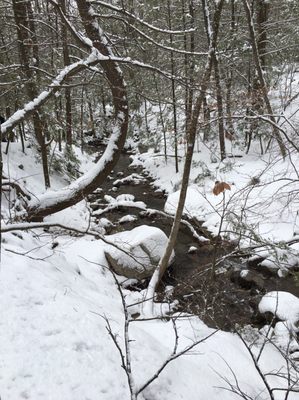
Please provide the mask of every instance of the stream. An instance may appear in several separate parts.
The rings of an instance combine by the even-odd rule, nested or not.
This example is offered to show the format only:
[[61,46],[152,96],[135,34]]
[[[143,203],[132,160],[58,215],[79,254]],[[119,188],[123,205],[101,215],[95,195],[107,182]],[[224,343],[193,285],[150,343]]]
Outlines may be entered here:
[[[178,311],[191,313],[199,316],[207,325],[225,330],[233,330],[237,326],[244,326],[250,324],[261,328],[265,323],[265,317],[259,315],[257,308],[259,301],[265,293],[274,290],[287,291],[299,297],[299,288],[291,274],[284,278],[279,278],[260,268],[255,264],[249,264],[246,259],[238,258],[231,259],[227,258],[218,265],[216,279],[211,279],[211,266],[216,253],[217,258],[226,255],[232,251],[234,247],[231,243],[223,241],[216,244],[212,240],[201,242],[194,238],[189,228],[181,224],[175,247],[175,259],[165,275],[159,289],[159,300],[164,300],[165,286],[173,286],[172,300],[178,300]],[[109,195],[115,197],[122,194],[130,194],[135,196],[135,201],[143,201],[148,208],[163,211],[166,197],[162,191],[155,188],[152,180],[143,169],[130,166],[130,152],[123,152],[117,165],[101,188],[101,191],[97,191],[88,197],[93,213],[108,206],[103,195]],[[169,235],[172,223],[172,219],[158,214],[149,216],[145,215],[140,209],[119,207],[94,218],[95,222],[101,218],[106,218],[113,223],[106,229],[108,234],[129,230],[141,225],[156,226]],[[115,185],[115,180],[120,180],[133,174],[141,175],[143,179],[138,181],[124,182],[119,182]],[[195,221],[190,221],[198,234],[211,239],[208,233]],[[239,279],[241,269],[248,269],[250,273],[247,280]],[[119,219],[127,215],[134,215],[136,220],[119,223]],[[132,290],[139,290],[147,286],[147,282],[143,282],[139,287],[132,287]],[[188,251],[191,246],[195,248],[193,252]],[[91,147],[90,152],[94,153],[95,148]],[[101,152],[96,156],[99,158]]]

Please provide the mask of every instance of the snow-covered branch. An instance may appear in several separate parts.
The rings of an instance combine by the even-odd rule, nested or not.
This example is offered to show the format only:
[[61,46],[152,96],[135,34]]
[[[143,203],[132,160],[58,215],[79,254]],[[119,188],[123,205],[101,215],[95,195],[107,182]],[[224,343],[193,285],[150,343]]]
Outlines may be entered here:
[[23,108],[18,110],[9,118],[5,122],[1,124],[1,133],[4,134],[11,130],[35,111],[41,107],[44,103],[60,89],[63,82],[65,81],[71,76],[79,72],[86,67],[94,65],[100,61],[100,54],[94,52],[85,59],[74,63],[66,67],[53,79],[48,88],[48,89],[39,94],[35,99],[27,103]]
[[[206,56],[208,52],[193,52],[179,49],[174,47],[166,46],[161,43],[158,42],[148,35],[121,17],[120,17],[116,15],[111,15],[107,16],[104,16],[104,17],[116,19],[122,22],[126,25],[128,26],[148,41],[158,47],[167,51],[180,54],[196,56]],[[98,16],[102,18],[103,18],[103,16],[104,15],[96,14]]]
[[91,0],[90,2],[94,4],[100,5],[112,10],[120,13],[139,23],[148,28],[157,32],[163,33],[166,34],[185,34],[192,33],[196,30],[195,29],[183,30],[169,30],[160,28],[148,23],[142,19],[139,18],[135,15],[129,12],[123,8],[118,7],[102,1],[98,0]]

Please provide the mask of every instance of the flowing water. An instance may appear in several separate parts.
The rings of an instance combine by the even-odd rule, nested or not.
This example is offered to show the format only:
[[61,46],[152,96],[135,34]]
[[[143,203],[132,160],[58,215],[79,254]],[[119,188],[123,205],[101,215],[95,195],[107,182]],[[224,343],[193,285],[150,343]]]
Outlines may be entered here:
[[[212,279],[211,266],[216,255],[217,260],[233,250],[233,245],[224,241],[217,243],[210,241],[205,243],[197,241],[186,226],[181,225],[175,248],[175,260],[167,272],[160,287],[159,299],[163,299],[165,286],[173,286],[173,298],[179,301],[178,311],[189,312],[198,316],[209,325],[223,329],[232,330],[237,324],[242,326],[247,324],[262,325],[265,321],[257,312],[257,306],[263,294],[272,290],[283,290],[291,292],[299,297],[299,289],[291,275],[281,280],[266,271],[262,271],[255,266],[250,267],[255,277],[253,283],[240,283],[236,277],[241,269],[249,268],[246,260],[240,258],[232,260],[228,259],[219,264],[216,279]],[[90,203],[99,202],[102,206],[94,206],[94,209],[105,208],[105,202],[103,198],[105,194],[115,197],[121,194],[130,194],[135,196],[135,201],[143,201],[149,208],[163,211],[166,198],[165,194],[154,187],[152,181],[142,169],[130,167],[130,154],[124,152],[121,156],[117,165],[101,188],[101,192],[90,195]],[[144,216],[140,209],[120,207],[100,216],[110,220],[114,225],[108,233],[130,230],[137,226],[144,225],[154,226],[162,229],[168,236],[171,228],[172,219],[160,215]],[[138,183],[132,182],[115,186],[114,182],[134,173],[141,174],[145,179]],[[119,224],[118,219],[129,214],[138,217],[135,221]],[[193,221],[193,225],[199,234],[210,238],[208,233],[198,223]],[[189,253],[190,246],[197,248],[195,252]]]

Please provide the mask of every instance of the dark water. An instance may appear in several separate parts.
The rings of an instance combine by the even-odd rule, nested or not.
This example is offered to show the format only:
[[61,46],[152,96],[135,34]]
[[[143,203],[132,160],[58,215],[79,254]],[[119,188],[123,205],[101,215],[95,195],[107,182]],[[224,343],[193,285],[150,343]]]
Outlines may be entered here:
[[[245,287],[232,279],[233,271],[248,268],[247,261],[243,259],[226,260],[219,265],[221,273],[216,275],[216,279],[212,279],[211,266],[216,255],[216,260],[233,250],[233,244],[225,242],[217,243],[210,241],[205,244],[197,242],[187,227],[181,225],[175,248],[175,261],[167,272],[160,287],[160,300],[163,300],[164,288],[171,284],[174,288],[173,297],[179,301],[178,311],[189,312],[198,316],[209,325],[227,330],[235,329],[236,324],[240,325],[253,324],[259,326],[265,322],[257,312],[257,306],[262,296],[267,292],[273,290],[281,290],[288,291],[299,297],[299,288],[291,276],[281,279],[266,273],[262,274],[260,268],[256,273],[262,282],[262,286],[249,285]],[[109,178],[101,188],[102,192],[90,196],[91,203],[98,202],[102,204],[100,208],[105,208],[104,194],[115,197],[121,194],[131,194],[135,196],[135,201],[143,201],[150,208],[163,211],[166,198],[164,193],[156,190],[151,179],[139,168],[130,167],[130,153],[122,153],[118,163]],[[140,209],[130,208],[119,208],[99,216],[107,218],[116,225],[108,234],[126,230],[130,230],[137,226],[144,225],[154,226],[162,229],[168,236],[171,228],[172,219],[157,215],[150,217],[141,215]],[[133,173],[137,173],[145,177],[145,180],[137,185],[132,183],[118,186],[116,191],[114,184],[116,179],[120,179]],[[120,218],[128,214],[138,216],[136,221],[120,224],[116,223]],[[208,233],[203,230],[197,221],[195,227],[199,234],[208,236]],[[188,251],[191,246],[197,247],[197,251],[191,255]],[[257,270],[256,266],[252,266],[252,270]]]

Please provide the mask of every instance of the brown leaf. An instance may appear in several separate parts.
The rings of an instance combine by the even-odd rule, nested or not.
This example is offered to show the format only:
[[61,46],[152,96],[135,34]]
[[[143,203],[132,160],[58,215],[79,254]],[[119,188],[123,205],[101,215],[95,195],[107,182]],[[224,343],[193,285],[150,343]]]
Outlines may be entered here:
[[231,188],[229,184],[225,182],[222,182],[216,181],[213,189],[213,193],[214,195],[218,195],[226,190],[231,190]]

